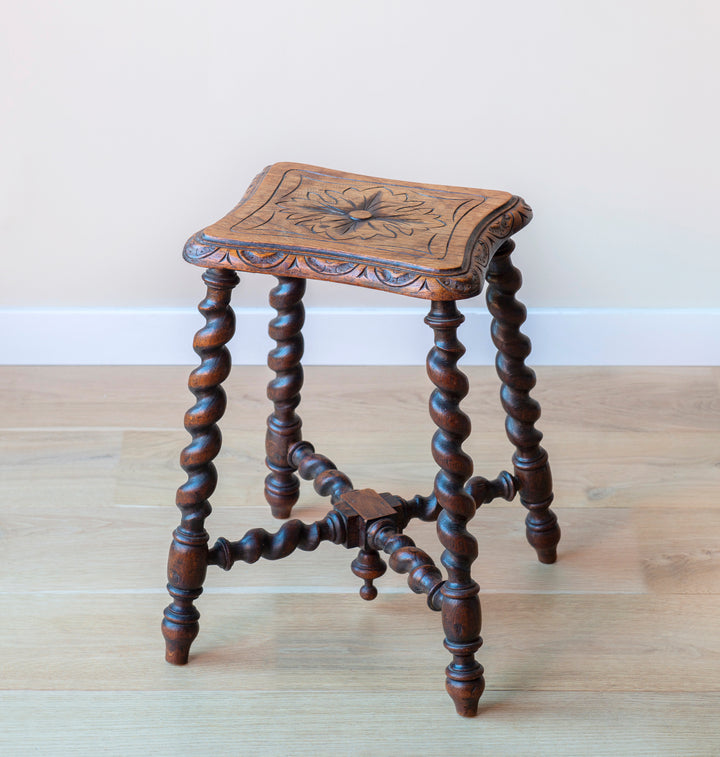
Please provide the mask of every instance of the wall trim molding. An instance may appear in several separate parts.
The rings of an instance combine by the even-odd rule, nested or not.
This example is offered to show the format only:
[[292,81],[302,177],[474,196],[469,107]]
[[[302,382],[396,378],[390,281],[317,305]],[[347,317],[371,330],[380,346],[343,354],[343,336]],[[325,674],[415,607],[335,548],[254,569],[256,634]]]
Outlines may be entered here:
[[[42,309],[0,308],[0,364],[46,365],[197,364],[197,357],[191,349],[192,334],[205,322],[196,309],[164,308],[53,308]],[[523,329],[533,341],[532,365],[720,365],[720,308],[658,309],[538,308],[529,310],[528,320]],[[305,330],[307,365],[398,364],[423,364],[431,342],[431,332],[422,320],[428,308],[322,308],[308,308]],[[263,364],[271,342],[267,336],[267,323],[274,312],[269,308],[236,308],[238,327],[231,347],[235,364]],[[469,365],[491,364],[495,355],[489,336],[490,317],[483,307],[461,307],[467,319],[458,334],[468,350],[462,364]]]

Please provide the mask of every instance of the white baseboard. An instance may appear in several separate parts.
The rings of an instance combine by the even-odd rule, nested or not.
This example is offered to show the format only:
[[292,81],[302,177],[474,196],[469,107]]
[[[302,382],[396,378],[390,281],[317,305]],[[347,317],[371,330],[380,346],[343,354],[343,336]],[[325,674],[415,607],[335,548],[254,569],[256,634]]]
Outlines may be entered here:
[[[0,308],[0,364],[90,365],[151,364],[196,364],[198,359],[191,348],[192,335],[205,321],[195,309],[36,309]],[[538,309],[530,309],[523,331],[533,340],[533,354],[528,362],[533,365],[720,365],[720,309]],[[378,365],[423,364],[433,336],[423,320],[427,307],[383,309],[308,308],[305,330],[305,365]],[[235,364],[264,364],[271,342],[267,335],[267,323],[275,312],[268,308],[236,308],[238,328],[231,347]],[[460,331],[460,340],[468,347],[463,365],[491,364],[495,355],[489,336],[490,317],[484,308],[461,307],[467,319]]]

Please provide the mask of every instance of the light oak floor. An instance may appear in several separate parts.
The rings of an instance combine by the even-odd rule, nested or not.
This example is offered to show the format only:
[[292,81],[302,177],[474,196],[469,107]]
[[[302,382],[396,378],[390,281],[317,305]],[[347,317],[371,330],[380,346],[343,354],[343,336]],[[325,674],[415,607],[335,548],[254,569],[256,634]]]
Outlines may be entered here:
[[[167,598],[164,587],[167,546],[177,519],[173,490],[185,479],[176,460],[188,437],[180,424],[190,402],[184,367],[0,367],[0,590],[3,610],[0,628],[0,754],[221,755],[720,755],[720,368],[555,368],[538,370],[543,432],[556,479],[556,509],[563,531],[558,564],[541,566],[524,540],[523,511],[518,503],[496,502],[481,508],[471,526],[481,545],[475,573],[482,589],[484,647],[479,651],[488,682],[478,719],[459,719],[444,691],[445,652],[439,618],[391,572],[378,581],[380,596],[370,604],[359,599],[349,551],[331,544],[278,561],[236,566],[228,574],[212,567],[200,601],[201,629],[188,667],[166,665],[159,623]],[[301,407],[306,437],[350,476],[356,485],[409,496],[430,491],[434,469],[428,446],[433,428],[425,410],[430,387],[422,368],[309,368]],[[250,527],[278,528],[262,498],[266,369],[237,366],[227,384],[230,400],[223,426],[225,445],[218,461],[221,478],[207,530],[236,540]],[[475,428],[465,447],[475,459],[477,473],[493,477],[511,462],[492,368],[468,368],[472,390],[464,405]],[[323,516],[328,506],[306,485],[295,515],[310,520]],[[421,546],[440,557],[432,524],[408,529]]]

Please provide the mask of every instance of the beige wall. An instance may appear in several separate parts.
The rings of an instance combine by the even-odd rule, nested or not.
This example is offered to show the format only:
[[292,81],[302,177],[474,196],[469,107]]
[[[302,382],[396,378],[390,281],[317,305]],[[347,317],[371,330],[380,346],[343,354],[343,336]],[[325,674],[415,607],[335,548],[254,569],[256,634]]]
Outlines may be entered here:
[[[231,208],[257,170],[275,160],[293,160],[381,176],[510,190],[525,196],[536,210],[536,221],[522,234],[518,257],[525,272],[524,300],[534,307],[718,307],[720,226],[715,222],[720,174],[718,72],[720,68],[720,2],[655,0],[479,2],[475,1],[247,2],[180,0],[26,0],[4,4],[0,44],[2,115],[0,122],[2,161],[0,306],[187,306],[199,298],[198,276],[178,257],[185,237]],[[415,305],[411,300],[347,288],[312,285],[310,305]],[[262,306],[269,283],[266,277],[245,276],[242,305]]]

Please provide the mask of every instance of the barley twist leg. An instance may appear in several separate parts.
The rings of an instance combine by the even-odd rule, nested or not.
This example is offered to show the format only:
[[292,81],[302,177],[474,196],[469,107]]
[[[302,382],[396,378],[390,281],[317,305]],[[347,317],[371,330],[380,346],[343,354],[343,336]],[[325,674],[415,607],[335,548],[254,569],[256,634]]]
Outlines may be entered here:
[[536,382],[535,372],[524,364],[530,354],[531,342],[519,329],[526,318],[526,308],[514,297],[523,282],[520,271],[512,265],[511,258],[515,243],[508,241],[500,249],[491,262],[487,276],[488,285],[487,298],[488,309],[493,317],[491,333],[493,341],[497,348],[496,369],[502,382],[501,401],[507,414],[506,429],[508,437],[516,449],[513,459],[515,475],[518,481],[521,502],[528,511],[526,522],[527,539],[536,551],[540,562],[551,563],[556,561],[560,531],[555,514],[550,509],[553,498],[551,473],[547,453],[540,444],[543,434],[534,426],[541,414],[540,404],[528,395]]
[[173,602],[165,609],[162,629],[166,644],[166,659],[173,664],[184,664],[188,661],[189,649],[199,630],[199,613],[192,603],[201,595],[208,562],[208,534],[204,527],[205,518],[212,512],[208,499],[216,488],[217,474],[212,461],[221,449],[221,434],[216,422],[223,416],[226,406],[226,395],[220,385],[229,375],[232,360],[226,345],[233,335],[235,327],[234,314],[229,305],[232,290],[239,280],[236,272],[223,269],[209,269],[202,275],[207,287],[207,295],[197,308],[206,318],[206,325],[195,334],[194,347],[202,362],[190,375],[189,386],[197,401],[185,414],[185,427],[192,436],[191,443],[181,452],[181,465],[189,479],[177,490],[176,503],[181,512],[181,523],[174,532],[168,563],[168,589]]
[[435,331],[435,345],[427,357],[428,374],[435,387],[430,399],[430,414],[438,428],[432,440],[432,454],[440,469],[435,479],[434,492],[441,510],[437,522],[438,535],[444,549],[441,560],[447,571],[447,580],[442,586],[442,619],[446,637],[445,646],[454,658],[446,670],[446,687],[460,715],[470,717],[477,713],[478,701],[484,689],[483,667],[475,660],[474,654],[483,643],[480,636],[481,616],[478,585],[471,577],[471,565],[478,553],[477,541],[467,530],[467,524],[477,510],[474,500],[463,488],[474,470],[472,460],[462,449],[462,442],[470,435],[470,419],[460,410],[459,403],[469,390],[467,378],[456,366],[465,349],[455,334],[464,318],[458,311],[454,301],[432,303],[426,322]]
[[277,316],[270,321],[269,334],[276,342],[276,347],[271,350],[268,356],[268,365],[277,375],[268,383],[267,394],[275,407],[267,422],[266,447],[266,465],[271,470],[265,480],[265,495],[274,517],[282,519],[288,518],[299,496],[299,480],[292,465],[288,459],[288,450],[295,443],[301,440],[301,420],[295,411],[300,401],[300,392],[303,382],[303,369],[301,363],[304,345],[301,331],[304,321],[304,310],[302,299],[306,286],[306,280],[277,276],[279,284],[270,291],[270,305],[277,310]]

